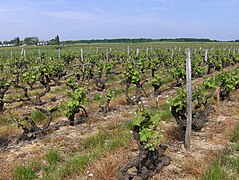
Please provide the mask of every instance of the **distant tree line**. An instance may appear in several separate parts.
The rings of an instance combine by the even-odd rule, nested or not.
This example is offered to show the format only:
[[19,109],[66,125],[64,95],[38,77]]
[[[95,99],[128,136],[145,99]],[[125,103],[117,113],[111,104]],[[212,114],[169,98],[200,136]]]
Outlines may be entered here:
[[[14,38],[13,40],[7,41],[0,41],[0,45],[9,45],[20,46],[25,44],[26,45],[48,45],[73,44],[85,43],[89,44],[94,43],[135,43],[154,42],[221,42],[217,40],[212,40],[204,38],[179,38],[169,39],[163,38],[159,39],[143,38],[132,38],[134,39],[129,38],[109,39],[101,39],[81,40],[74,40],[62,41],[61,43],[59,36],[57,35],[56,37],[47,41],[40,41],[38,37],[26,37],[22,40],[21,41],[19,37]],[[226,41],[229,42],[239,42],[239,40],[234,40],[236,41]]]
[[220,41],[207,39],[201,38],[184,38],[166,39],[162,38],[160,39],[142,38],[137,38],[133,39],[127,38],[122,38],[120,39],[101,39],[83,40],[76,40],[62,41],[63,44],[69,44],[86,43],[90,44],[93,43],[135,43],[152,42],[218,42]]
[[30,45],[37,45],[41,44],[56,45],[60,45],[60,39],[58,35],[55,38],[48,41],[40,41],[38,37],[26,37],[22,40],[21,41],[19,37],[17,37],[9,41],[0,41],[0,45],[9,45],[13,46]]

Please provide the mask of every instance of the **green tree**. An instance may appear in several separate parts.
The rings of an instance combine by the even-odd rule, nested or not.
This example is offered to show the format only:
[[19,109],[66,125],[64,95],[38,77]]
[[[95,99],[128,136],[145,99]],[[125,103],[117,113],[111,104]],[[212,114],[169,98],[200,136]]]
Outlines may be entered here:
[[56,45],[60,45],[60,40],[58,34],[55,38],[55,41]]
[[51,45],[60,45],[60,40],[58,35],[53,39],[51,39],[48,43]]
[[16,46],[20,46],[21,44],[20,38],[18,37],[15,39],[16,43],[15,41]]
[[37,45],[38,41],[39,43],[39,38],[37,37],[27,37],[24,39],[24,43],[28,45]]

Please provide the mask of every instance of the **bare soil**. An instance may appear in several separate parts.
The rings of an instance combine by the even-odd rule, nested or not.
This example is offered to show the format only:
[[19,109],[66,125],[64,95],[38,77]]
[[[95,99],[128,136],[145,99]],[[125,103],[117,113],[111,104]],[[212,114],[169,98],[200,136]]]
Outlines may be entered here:
[[[171,164],[163,169],[160,173],[151,179],[195,179],[200,176],[225,148],[231,144],[229,136],[232,132],[239,121],[239,91],[232,92],[229,99],[220,103],[219,108],[214,106],[214,112],[211,112],[207,119],[208,121],[205,127],[199,132],[193,132],[192,136],[191,149],[187,152],[184,148],[181,136],[178,131],[175,119],[163,123],[162,127],[165,133],[165,139],[163,143],[169,146],[166,153],[172,160]],[[105,118],[101,113],[92,110],[97,107],[94,104],[91,111],[89,108],[89,120],[73,126],[63,126],[43,137],[35,140],[21,142],[17,144],[13,143],[6,149],[1,151],[0,156],[0,166],[2,170],[0,173],[0,179],[11,179],[11,172],[19,165],[26,164],[33,161],[42,160],[47,150],[54,149],[58,149],[66,156],[83,140],[98,132],[100,129],[109,128],[113,124],[121,123],[134,117],[136,106],[127,106],[123,99],[118,99],[110,105],[112,109]],[[73,174],[70,179],[101,179],[107,180],[116,179],[115,173],[121,165],[136,158],[138,154],[137,144],[134,141],[129,144],[128,148],[123,149],[119,149],[110,154],[107,154],[102,158],[89,165],[88,170],[83,174]],[[169,96],[175,92],[174,89],[170,89],[158,97],[160,103],[165,102]],[[156,103],[155,99],[144,99],[145,104],[151,105]],[[66,118],[59,118],[56,122],[66,121]],[[25,113],[29,112],[28,106],[26,109],[22,109]]]
[[[171,164],[163,169],[160,173],[156,174],[152,179],[159,180],[189,180],[198,179],[218,157],[223,151],[227,147],[233,144],[230,140],[230,136],[239,120],[239,89],[231,94],[229,99],[219,103],[219,107],[214,106],[215,111],[211,112],[207,119],[208,121],[201,131],[192,133],[191,149],[187,152],[184,147],[184,143],[181,136],[178,132],[178,128],[174,119],[164,123],[165,139],[164,144],[168,144],[168,148],[165,154],[172,158]],[[108,155],[93,163],[88,167],[88,171],[83,174],[72,177],[72,179],[78,179],[79,177],[83,177],[87,179],[98,180],[98,179],[111,180],[117,179],[115,175],[119,167],[127,162],[132,161],[137,158],[138,154],[137,144],[133,141],[127,149],[119,150],[112,154]]]

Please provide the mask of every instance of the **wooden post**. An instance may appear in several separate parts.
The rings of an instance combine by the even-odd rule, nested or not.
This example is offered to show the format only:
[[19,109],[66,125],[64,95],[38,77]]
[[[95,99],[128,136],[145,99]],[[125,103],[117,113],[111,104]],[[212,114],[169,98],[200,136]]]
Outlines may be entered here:
[[192,88],[191,71],[191,62],[190,53],[190,49],[189,47],[186,51],[187,56],[186,61],[186,69],[187,89],[187,122],[185,138],[185,148],[188,150],[190,150],[191,138],[192,119]]
[[232,48],[229,48],[228,57],[230,57],[231,49]]
[[174,55],[174,50],[172,49],[171,59],[173,59]]
[[106,49],[106,62],[107,64],[109,60],[108,55],[108,49]]
[[24,58],[24,63],[26,63],[26,50],[24,48],[23,52]]
[[83,54],[83,49],[81,49],[80,51],[81,55],[80,53],[81,57],[81,58],[82,63],[84,59]]
[[130,56],[130,47],[128,45],[127,49],[128,57]]
[[58,56],[59,62],[61,59],[61,51],[59,47],[58,49]]
[[219,110],[220,106],[220,85],[217,89],[217,95],[216,106],[216,110],[218,116],[219,114],[219,112],[220,108]]
[[38,52],[40,63],[42,63],[41,54],[40,49],[38,49]]
[[208,49],[206,49],[205,54],[205,61],[207,64],[208,60]]
[[137,47],[136,53],[136,57],[140,56],[139,55],[139,49]]
[[12,49],[10,53],[11,59],[13,55]]

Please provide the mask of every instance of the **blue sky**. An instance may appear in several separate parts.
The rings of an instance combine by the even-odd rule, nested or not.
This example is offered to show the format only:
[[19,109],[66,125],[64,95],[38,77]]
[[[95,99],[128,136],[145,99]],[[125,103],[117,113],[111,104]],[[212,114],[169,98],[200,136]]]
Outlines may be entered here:
[[29,36],[36,36],[43,40],[47,40],[53,38],[58,34],[61,40],[80,39],[124,38],[135,38],[139,37],[160,38],[193,37],[198,37],[222,40],[230,40],[239,39],[239,0],[117,0],[61,0],[1,0],[0,5],[0,15],[1,19],[0,32],[0,40],[9,40],[18,36],[22,38]]

